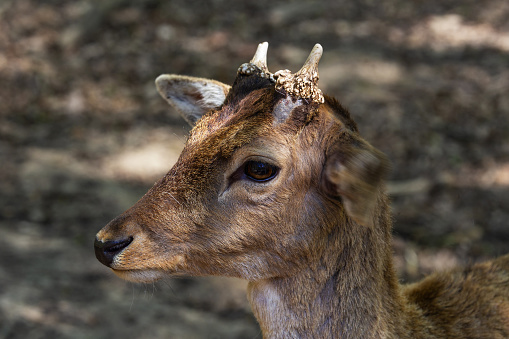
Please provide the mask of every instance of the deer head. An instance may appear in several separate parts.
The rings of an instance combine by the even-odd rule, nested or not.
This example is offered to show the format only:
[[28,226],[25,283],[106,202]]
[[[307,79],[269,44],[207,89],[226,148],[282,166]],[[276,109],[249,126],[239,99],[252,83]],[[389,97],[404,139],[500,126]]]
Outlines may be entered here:
[[158,91],[193,127],[182,153],[173,168],[148,191],[138,202],[103,228],[96,236],[95,249],[97,258],[123,279],[140,282],[149,282],[167,275],[218,275],[244,278],[253,281],[275,277],[290,276],[305,266],[314,265],[323,255],[328,237],[332,233],[355,228],[373,228],[380,222],[379,203],[381,182],[387,167],[385,156],[360,137],[356,125],[346,110],[334,99],[323,95],[318,86],[318,62],[322,54],[322,46],[316,45],[301,70],[294,74],[287,70],[270,73],[266,61],[267,43],[262,43],[251,61],[240,66],[232,87],[213,80],[175,75],[162,75],[155,80]]

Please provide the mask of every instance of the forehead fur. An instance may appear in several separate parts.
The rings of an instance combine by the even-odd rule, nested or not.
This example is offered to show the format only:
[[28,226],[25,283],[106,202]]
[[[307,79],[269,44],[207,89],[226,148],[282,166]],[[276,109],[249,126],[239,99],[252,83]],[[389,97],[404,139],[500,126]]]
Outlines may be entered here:
[[[214,171],[218,170],[219,160],[230,158],[235,150],[249,143],[258,137],[272,135],[279,133],[286,136],[295,135],[312,121],[322,105],[307,103],[289,108],[293,111],[287,115],[291,116],[283,123],[275,124],[274,109],[281,100],[285,98],[282,94],[275,91],[274,86],[263,80],[239,79],[238,77],[222,108],[218,110],[210,111],[199,120],[191,132],[187,143],[176,164],[157,186],[163,191],[170,191],[184,201],[193,200],[206,191],[211,182],[210,178],[215,176]],[[325,102],[335,116],[336,123],[345,126],[349,129],[355,131],[356,127],[348,113],[337,101],[326,97]],[[178,188],[179,192],[173,191]]]
[[[210,178],[216,175],[212,173],[218,169],[217,163],[221,159],[228,159],[236,149],[250,142],[256,137],[268,133],[272,124],[272,116],[271,111],[274,99],[274,89],[267,88],[253,91],[238,103],[223,106],[222,110],[212,111],[201,118],[191,132],[185,147],[178,161],[158,186],[161,191],[179,189],[179,193],[172,190],[172,194],[179,196],[185,202],[191,200],[203,193],[211,182]],[[178,182],[178,186],[173,184]]]
[[232,103],[224,105],[222,109],[217,111],[211,111],[200,120],[191,132],[187,145],[191,148],[199,148],[201,152],[208,154],[212,152],[218,153],[227,158],[231,152],[236,148],[248,143],[253,137],[260,134],[270,126],[272,118],[271,112],[274,104],[274,91],[269,88],[253,91],[238,103]]

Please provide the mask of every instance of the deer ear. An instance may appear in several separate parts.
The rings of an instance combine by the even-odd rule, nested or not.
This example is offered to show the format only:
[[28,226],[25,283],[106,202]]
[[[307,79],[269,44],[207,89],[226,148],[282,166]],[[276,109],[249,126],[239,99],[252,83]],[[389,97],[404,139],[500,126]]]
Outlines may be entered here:
[[381,186],[384,178],[388,172],[389,166],[388,160],[383,153],[377,150],[365,141],[354,137],[353,143],[345,144],[340,144],[334,145],[328,154],[324,170],[323,183],[326,193],[336,198],[340,198],[346,211],[347,215],[360,224],[371,227],[373,223],[376,204]]
[[219,108],[223,103],[227,94],[230,90],[230,86],[217,81],[201,78],[177,75],[161,75],[155,81],[157,89],[161,96],[180,113],[183,118],[192,126],[208,111]]

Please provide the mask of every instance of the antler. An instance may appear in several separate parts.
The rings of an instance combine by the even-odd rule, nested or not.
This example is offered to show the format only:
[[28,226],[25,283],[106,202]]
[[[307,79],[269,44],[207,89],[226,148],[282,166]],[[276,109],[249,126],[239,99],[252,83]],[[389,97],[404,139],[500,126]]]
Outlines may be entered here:
[[254,56],[249,63],[245,63],[240,66],[238,70],[239,74],[247,75],[251,75],[255,73],[259,72],[260,77],[266,78],[274,82],[275,82],[273,74],[269,72],[267,65],[267,59],[268,43],[264,42],[259,44]]
[[318,64],[323,52],[323,48],[320,44],[316,44],[312,50],[303,66],[296,74],[292,75],[289,70],[280,70],[273,75],[277,79],[276,84],[276,90],[286,92],[287,94],[296,98],[309,99],[313,102],[320,103],[324,103],[324,98],[322,93],[317,84],[319,78],[318,71]]
[[261,78],[266,78],[276,83],[275,86],[276,90],[283,92],[295,98],[307,99],[317,103],[323,103],[324,99],[323,95],[317,84],[319,78],[318,71],[318,64],[323,52],[323,48],[320,44],[316,44],[312,50],[303,66],[297,73],[293,74],[288,70],[281,70],[273,74],[269,72],[267,65],[267,59],[268,43],[264,42],[259,44],[254,56],[249,63],[245,63],[240,66],[238,70],[238,74],[245,75],[249,75],[258,74]]
[[259,44],[255,53],[255,54],[251,60],[250,63],[258,67],[263,71],[268,71],[267,62],[267,57],[268,45],[267,41]]
[[315,44],[307,59],[302,67],[296,74],[296,76],[300,74],[308,74],[313,81],[317,82],[319,77],[318,74],[318,64],[321,57],[323,53],[323,47],[319,44]]

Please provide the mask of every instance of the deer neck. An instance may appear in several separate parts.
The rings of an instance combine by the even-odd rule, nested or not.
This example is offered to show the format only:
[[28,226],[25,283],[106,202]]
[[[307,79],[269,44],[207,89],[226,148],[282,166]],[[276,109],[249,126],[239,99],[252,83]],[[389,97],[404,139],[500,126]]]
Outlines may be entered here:
[[[396,326],[404,323],[400,317],[403,309],[398,285],[392,262],[390,230],[390,220],[386,215],[379,218],[384,225],[375,225],[372,229],[353,224],[351,225],[339,224],[328,237],[327,246],[315,263],[291,276],[249,282],[248,294],[254,313],[260,324],[265,338],[386,338],[399,331]],[[398,318],[398,325],[393,320]]]

